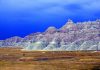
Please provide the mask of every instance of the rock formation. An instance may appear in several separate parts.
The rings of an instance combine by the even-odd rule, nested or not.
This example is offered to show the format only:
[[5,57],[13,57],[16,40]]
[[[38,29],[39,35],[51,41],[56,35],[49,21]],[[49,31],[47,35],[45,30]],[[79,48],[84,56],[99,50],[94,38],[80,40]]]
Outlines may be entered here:
[[65,25],[58,29],[54,27],[50,27],[44,32],[33,33],[29,35],[24,37],[24,38],[17,37],[13,37],[5,40],[1,40],[0,42],[0,46],[2,47],[6,47],[11,46],[9,47],[19,46],[23,48],[23,50],[39,50],[60,51],[58,50],[63,51],[70,51],[85,50],[100,50],[100,20],[93,21],[83,22],[74,23],[72,20],[68,20],[68,21]]

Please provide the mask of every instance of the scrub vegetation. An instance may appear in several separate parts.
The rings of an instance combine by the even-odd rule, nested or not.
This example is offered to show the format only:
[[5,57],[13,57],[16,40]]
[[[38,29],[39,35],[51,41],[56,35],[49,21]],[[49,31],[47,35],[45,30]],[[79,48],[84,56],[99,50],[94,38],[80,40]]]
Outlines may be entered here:
[[100,52],[98,51],[21,51],[21,49],[19,48],[0,48],[0,70],[100,70]]

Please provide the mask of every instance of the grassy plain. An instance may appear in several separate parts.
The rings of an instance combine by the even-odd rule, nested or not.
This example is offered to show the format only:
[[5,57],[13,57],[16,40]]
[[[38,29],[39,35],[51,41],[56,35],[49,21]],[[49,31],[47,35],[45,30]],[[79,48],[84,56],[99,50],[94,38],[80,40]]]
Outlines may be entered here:
[[68,52],[69,51],[21,51],[21,49],[17,48],[0,48],[0,70],[100,70],[100,52],[98,51],[99,52],[89,51],[74,51],[76,52],[72,51]]

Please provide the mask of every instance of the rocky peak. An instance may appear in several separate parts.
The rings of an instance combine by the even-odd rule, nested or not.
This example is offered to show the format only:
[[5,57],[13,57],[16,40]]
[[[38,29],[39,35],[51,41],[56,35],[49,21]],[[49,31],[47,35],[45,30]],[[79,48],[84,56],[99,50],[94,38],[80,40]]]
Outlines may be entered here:
[[70,19],[69,18],[67,22],[61,29],[61,30],[66,32],[67,31],[70,29],[71,30],[77,30],[76,24],[74,24],[74,22]]
[[17,36],[13,37],[12,37],[5,40],[7,42],[18,42],[22,40],[22,38]]
[[100,19],[97,19],[96,22],[100,22]]
[[56,28],[52,26],[53,27],[49,27],[46,31],[46,32],[51,34],[56,32],[58,30]]
[[14,37],[7,39],[3,41],[0,41],[0,45],[1,47],[6,46],[23,46],[23,49],[28,50],[65,50],[69,51],[84,50],[97,50],[97,47],[99,48],[98,50],[100,50],[100,24],[99,20],[97,21],[79,22],[81,23],[76,24],[75,25],[73,21],[69,19],[67,23],[60,29],[56,29],[55,27],[49,27],[45,32],[33,33],[23,38],[18,37]]
[[68,19],[67,24],[68,25],[73,25],[74,22],[70,19]]

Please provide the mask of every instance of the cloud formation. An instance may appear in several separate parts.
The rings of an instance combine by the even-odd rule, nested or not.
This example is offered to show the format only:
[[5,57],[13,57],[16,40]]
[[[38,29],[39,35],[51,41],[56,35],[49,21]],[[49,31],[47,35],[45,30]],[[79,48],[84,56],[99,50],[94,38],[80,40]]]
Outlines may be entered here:
[[[100,13],[99,15],[100,9],[100,0],[0,0],[0,32],[5,33],[4,35],[0,36],[1,37],[2,37],[6,34],[7,35],[8,33],[8,36],[12,36],[13,32],[17,32],[13,35],[20,34],[24,35],[20,32],[29,33],[27,32],[32,33],[29,31],[35,32],[40,31],[44,31],[48,26],[53,25],[51,26],[61,27],[61,25],[63,25],[66,21],[69,18],[73,19],[75,21],[81,21],[90,20],[94,20],[98,18],[100,19]],[[24,29],[27,28],[29,29]],[[36,27],[38,28],[35,28]],[[17,31],[14,31],[15,30]]]
[[91,19],[92,18],[99,18],[100,16],[99,11],[100,13],[100,0],[91,0],[93,1],[89,0],[0,0],[0,13],[1,17],[0,18],[4,17],[4,19],[7,19],[13,17],[12,19],[17,21],[21,19],[24,20],[28,19],[27,20],[34,18],[32,19],[37,19],[35,18],[34,17],[34,16],[38,18],[44,18],[44,19],[49,17],[53,17],[52,18],[57,16],[58,17],[64,17],[66,16],[68,18],[72,17],[75,18],[75,17],[87,19],[87,18]]
[[[37,11],[45,12],[46,14],[46,10],[48,14],[48,11],[52,11],[50,12],[53,13],[53,10],[55,14],[55,10],[56,8],[58,12],[61,11],[61,10],[65,10],[67,12],[65,13],[73,11],[76,13],[79,12],[81,13],[81,11],[88,12],[90,12],[92,14],[98,11],[100,11],[100,7],[99,9],[100,5],[100,0],[91,0],[93,1],[89,0],[0,0],[2,2],[0,4],[1,8],[0,9],[2,10],[17,11],[22,11],[26,10],[24,11],[29,10],[34,11],[39,12]],[[58,11],[58,8],[60,10]]]

